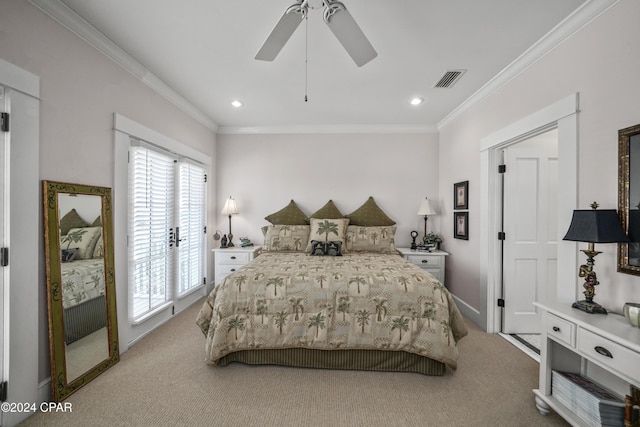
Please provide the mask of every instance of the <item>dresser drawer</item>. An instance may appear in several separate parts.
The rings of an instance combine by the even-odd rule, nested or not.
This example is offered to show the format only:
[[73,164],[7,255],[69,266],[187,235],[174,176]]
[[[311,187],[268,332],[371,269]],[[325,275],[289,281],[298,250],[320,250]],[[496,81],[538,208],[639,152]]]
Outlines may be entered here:
[[575,347],[576,325],[573,323],[549,313],[547,320],[547,331],[548,336],[555,340],[566,344],[571,347]]
[[587,357],[598,362],[600,364],[633,378],[640,379],[640,354],[630,349],[592,332],[580,328],[578,332],[578,350]]
[[412,263],[426,269],[429,268],[439,268],[442,266],[443,258],[442,256],[437,256],[425,254],[414,254],[410,255],[407,255],[407,260]]
[[215,257],[216,255],[216,264],[228,264],[243,265],[247,263],[250,259],[250,254],[247,252],[231,252],[217,251]]

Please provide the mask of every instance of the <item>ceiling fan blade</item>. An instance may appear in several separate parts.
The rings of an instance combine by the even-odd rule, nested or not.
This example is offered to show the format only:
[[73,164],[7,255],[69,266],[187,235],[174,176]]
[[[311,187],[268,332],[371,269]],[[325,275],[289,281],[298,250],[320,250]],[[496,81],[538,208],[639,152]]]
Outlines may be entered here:
[[364,65],[376,57],[377,53],[360,28],[348,10],[344,7],[339,7],[334,9],[329,15],[325,15],[325,21],[338,40],[359,67]]
[[273,61],[302,21],[304,15],[295,11],[288,9],[280,19],[255,57],[256,60]]

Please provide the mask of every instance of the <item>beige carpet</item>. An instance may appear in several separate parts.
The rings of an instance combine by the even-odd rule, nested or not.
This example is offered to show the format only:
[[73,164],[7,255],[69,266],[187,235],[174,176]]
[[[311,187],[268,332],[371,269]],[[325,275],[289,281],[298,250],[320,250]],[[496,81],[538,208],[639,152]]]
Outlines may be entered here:
[[200,303],[184,311],[135,345],[122,356],[122,361],[67,399],[72,405],[72,413],[39,413],[28,419],[24,426],[247,426],[512,426],[568,426],[557,415],[541,416],[535,408],[532,389],[537,388],[538,364],[498,335],[488,335],[467,321],[470,333],[459,342],[460,354],[458,371],[446,373],[443,377],[429,377],[418,374],[319,370],[235,364],[223,368],[207,366],[204,362],[204,338],[194,322]]

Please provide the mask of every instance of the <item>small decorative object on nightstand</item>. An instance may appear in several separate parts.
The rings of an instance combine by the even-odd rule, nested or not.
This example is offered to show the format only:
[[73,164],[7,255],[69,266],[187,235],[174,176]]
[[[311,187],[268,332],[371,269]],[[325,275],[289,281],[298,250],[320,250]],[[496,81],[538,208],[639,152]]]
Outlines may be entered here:
[[598,205],[595,201],[589,210],[574,210],[570,226],[563,240],[582,242],[588,242],[588,250],[582,250],[587,256],[587,263],[579,267],[579,277],[584,278],[585,300],[575,302],[572,307],[590,313],[608,314],[606,310],[601,306],[593,301],[595,294],[595,286],[599,284],[596,274],[593,270],[595,256],[602,252],[595,250],[595,243],[623,243],[629,241],[623,230],[616,210],[612,209],[597,210]]
[[252,246],[250,247],[245,247],[221,248],[213,249],[214,255],[215,281],[215,285],[217,285],[223,281],[225,277],[234,272],[238,269],[254,259],[261,252],[261,246]]
[[445,284],[445,262],[446,258],[449,254],[446,252],[439,250],[435,250],[431,252],[424,252],[408,248],[396,248],[406,260],[414,264],[427,271],[437,278],[442,284]]
[[221,214],[228,215],[229,219],[229,232],[227,236],[228,242],[226,247],[234,247],[234,244],[232,243],[233,237],[231,230],[231,216],[235,214],[239,214],[239,212],[235,200],[230,196],[226,201]]
[[415,230],[410,232],[410,234],[412,238],[411,249],[415,250],[416,248],[417,250],[416,239],[419,233]]

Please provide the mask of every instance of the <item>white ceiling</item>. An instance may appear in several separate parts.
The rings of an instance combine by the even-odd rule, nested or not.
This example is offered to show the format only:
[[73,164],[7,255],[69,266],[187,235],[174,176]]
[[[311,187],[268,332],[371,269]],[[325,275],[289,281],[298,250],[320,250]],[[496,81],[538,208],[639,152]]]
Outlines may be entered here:
[[[69,14],[67,6],[138,62],[149,73],[182,97],[182,103],[204,123],[220,132],[239,132],[250,129],[320,128],[389,129],[434,129],[469,100],[509,77],[519,66],[521,70],[560,40],[551,36],[560,32],[559,28],[577,26],[573,21],[594,1],[576,0],[342,0],[378,53],[378,57],[359,69],[323,22],[321,10],[310,10],[307,41],[303,22],[273,62],[257,61],[254,57],[284,11],[294,0],[67,0],[31,0],[44,10],[44,4],[58,3],[57,10]],[[446,70],[468,70],[452,88],[433,88]],[[426,101],[418,107],[409,105],[409,99],[418,96]],[[230,105],[233,99],[240,99],[245,105],[239,109]]]

